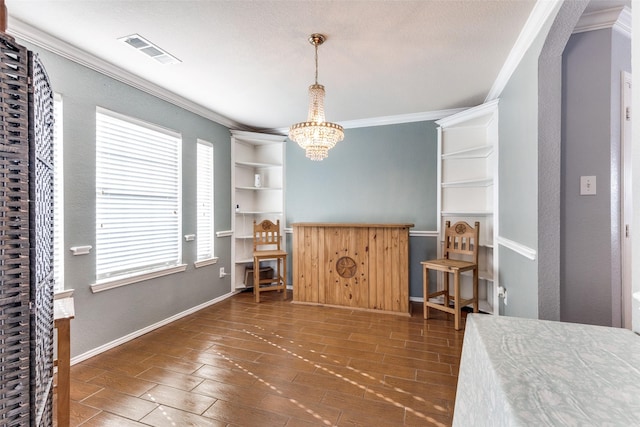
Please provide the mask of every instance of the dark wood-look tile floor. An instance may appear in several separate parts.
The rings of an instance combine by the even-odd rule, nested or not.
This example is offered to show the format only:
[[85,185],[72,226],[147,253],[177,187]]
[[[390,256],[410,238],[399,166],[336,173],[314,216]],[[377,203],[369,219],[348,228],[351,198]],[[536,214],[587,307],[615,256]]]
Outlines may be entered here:
[[73,366],[71,374],[71,426],[287,426],[447,426],[451,424],[463,334],[453,329],[453,317],[443,313],[424,321],[420,304],[413,305],[413,317],[295,304],[270,291],[258,305],[250,293],[242,293]]

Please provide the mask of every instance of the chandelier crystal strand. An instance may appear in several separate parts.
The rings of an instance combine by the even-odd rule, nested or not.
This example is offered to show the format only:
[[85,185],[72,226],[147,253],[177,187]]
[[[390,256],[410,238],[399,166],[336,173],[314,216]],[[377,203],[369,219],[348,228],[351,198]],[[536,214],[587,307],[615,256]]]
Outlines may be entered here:
[[344,134],[342,126],[337,124],[325,121],[324,106],[325,89],[323,85],[318,84],[318,46],[324,42],[325,38],[322,34],[312,34],[309,38],[309,42],[315,46],[315,83],[309,87],[309,107],[307,121],[295,124],[290,127],[289,134],[289,138],[298,143],[301,148],[305,149],[306,155],[309,159],[317,161],[324,159],[328,156],[328,150],[334,147],[336,143],[343,140]]

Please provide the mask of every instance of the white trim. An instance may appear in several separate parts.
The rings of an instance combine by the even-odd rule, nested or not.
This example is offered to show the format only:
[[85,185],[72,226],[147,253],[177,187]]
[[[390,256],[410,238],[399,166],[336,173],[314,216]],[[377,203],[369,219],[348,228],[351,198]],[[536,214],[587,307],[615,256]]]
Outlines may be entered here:
[[75,257],[76,256],[89,254],[93,246],[89,245],[85,245],[83,246],[74,246],[69,248],[69,249]]
[[[443,128],[456,126],[457,125],[486,115],[487,116],[492,115],[489,121],[494,119],[494,114],[499,102],[499,99],[495,99],[484,103],[464,110],[454,115],[439,120],[435,123]],[[479,125],[475,124],[471,126],[466,125],[462,127],[481,127],[485,128],[486,124]],[[443,155],[440,153],[439,157]]]
[[210,258],[196,261],[194,262],[194,266],[195,268],[199,268],[210,265],[216,264],[218,261],[218,257],[213,257],[215,258]]
[[[439,120],[464,111],[468,108],[456,108],[454,109],[440,110],[392,116],[386,116],[373,118],[336,122],[346,129],[381,126],[397,124]],[[287,135],[289,128],[280,128],[278,129],[265,130],[265,132],[278,133],[276,134]]]
[[621,7],[606,9],[584,14],[581,16],[572,34],[575,34],[584,32],[611,28],[616,29],[630,37],[631,37],[632,26],[631,17],[631,11],[627,6]]
[[402,115],[388,116],[373,118],[344,121],[340,122],[344,129],[379,126],[426,121],[432,121],[442,119],[460,112],[466,110],[466,108],[455,108],[457,109],[452,109],[406,114]]
[[62,57],[105,75],[193,113],[223,125],[229,128],[247,128],[243,125],[163,88],[111,64],[99,58],[81,50],[64,41],[43,32],[10,15],[7,33],[14,37],[38,46]]
[[493,178],[487,178],[485,179],[479,179],[462,181],[458,181],[442,182],[441,185],[444,188],[465,188],[488,187],[493,185]]
[[216,232],[216,237],[219,238],[225,237],[229,237],[233,235],[233,231],[231,230],[224,230],[226,231],[222,231]]
[[415,230],[415,231],[411,229],[409,233],[410,237],[439,237],[439,233],[437,230],[433,231]]
[[261,133],[257,132],[231,129],[230,130],[231,135],[235,137],[240,142],[247,142],[252,145],[259,145],[281,143],[285,141],[286,137],[282,134],[277,134]]
[[62,299],[72,297],[74,292],[74,289],[66,289],[54,293],[54,300]]
[[161,321],[138,330],[98,347],[76,356],[71,359],[71,365],[74,365],[104,352],[134,339],[175,321],[222,301],[235,295],[240,292],[231,292],[224,295],[176,314]]
[[93,293],[96,293],[115,288],[139,282],[172,274],[185,271],[187,267],[187,264],[181,264],[176,266],[141,274],[134,276],[92,284],[90,286]]
[[562,0],[538,0],[534,6],[525,24],[498,75],[492,87],[486,97],[485,102],[491,101],[498,98],[525,54],[544,26],[546,21],[558,11],[563,2]]
[[498,235],[497,240],[498,244],[507,248],[533,261],[536,260],[537,254],[536,250],[527,246],[511,240]]

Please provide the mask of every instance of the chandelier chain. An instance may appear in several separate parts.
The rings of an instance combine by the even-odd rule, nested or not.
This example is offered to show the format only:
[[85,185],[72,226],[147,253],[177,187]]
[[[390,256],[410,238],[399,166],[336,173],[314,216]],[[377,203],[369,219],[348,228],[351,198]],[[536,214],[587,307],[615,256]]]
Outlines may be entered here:
[[316,43],[314,43],[315,49],[315,83],[317,86],[318,82],[318,44]]

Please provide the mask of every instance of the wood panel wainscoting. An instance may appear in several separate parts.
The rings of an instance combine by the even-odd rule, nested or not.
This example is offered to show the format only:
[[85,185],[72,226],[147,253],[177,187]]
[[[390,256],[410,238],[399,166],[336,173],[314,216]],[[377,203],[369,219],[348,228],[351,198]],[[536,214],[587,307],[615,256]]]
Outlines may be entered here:
[[410,315],[409,292],[409,230],[414,224],[367,224],[345,223],[293,223],[293,302],[298,303],[334,306]]

